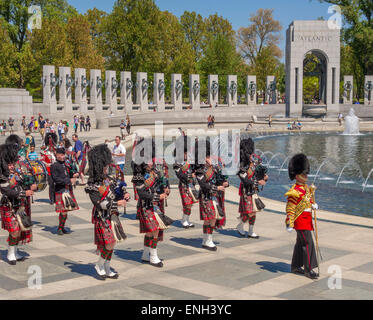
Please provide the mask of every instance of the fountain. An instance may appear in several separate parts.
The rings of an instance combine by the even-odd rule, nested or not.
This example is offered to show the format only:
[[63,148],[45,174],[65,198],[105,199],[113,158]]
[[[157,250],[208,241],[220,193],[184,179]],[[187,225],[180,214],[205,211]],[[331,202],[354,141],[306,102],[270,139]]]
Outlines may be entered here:
[[359,129],[359,118],[356,116],[353,108],[351,108],[348,114],[345,118],[345,129],[343,135],[358,135],[360,134]]

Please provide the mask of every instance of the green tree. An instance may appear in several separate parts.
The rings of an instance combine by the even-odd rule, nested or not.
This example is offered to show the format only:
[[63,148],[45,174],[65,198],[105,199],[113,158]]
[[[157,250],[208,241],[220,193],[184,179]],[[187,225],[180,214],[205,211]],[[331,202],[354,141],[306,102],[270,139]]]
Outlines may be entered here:
[[185,36],[186,41],[192,46],[194,53],[194,58],[195,62],[199,61],[202,55],[204,43],[204,39],[206,32],[206,28],[205,23],[203,17],[195,12],[191,12],[185,11],[180,18],[180,22]]

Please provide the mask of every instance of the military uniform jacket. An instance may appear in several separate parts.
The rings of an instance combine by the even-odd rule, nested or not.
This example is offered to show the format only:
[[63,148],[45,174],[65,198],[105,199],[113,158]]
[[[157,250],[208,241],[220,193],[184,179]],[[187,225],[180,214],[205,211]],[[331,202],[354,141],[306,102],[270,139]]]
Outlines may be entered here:
[[66,186],[71,185],[71,178],[70,173],[67,168],[64,162],[57,161],[51,165],[51,176],[53,181],[55,185],[55,192],[57,193],[61,193],[65,191],[66,187]]
[[213,166],[204,166],[202,167],[201,167],[196,170],[196,174],[197,180],[200,186],[199,198],[200,200],[203,196],[206,200],[207,199],[211,200],[213,196],[216,196],[218,189],[217,191],[216,180],[216,173]]
[[148,209],[153,209],[153,202],[159,202],[160,200],[159,194],[156,193],[157,176],[152,170],[146,180],[144,175],[139,173],[134,176],[132,180],[133,183],[139,198],[138,201],[138,206]]

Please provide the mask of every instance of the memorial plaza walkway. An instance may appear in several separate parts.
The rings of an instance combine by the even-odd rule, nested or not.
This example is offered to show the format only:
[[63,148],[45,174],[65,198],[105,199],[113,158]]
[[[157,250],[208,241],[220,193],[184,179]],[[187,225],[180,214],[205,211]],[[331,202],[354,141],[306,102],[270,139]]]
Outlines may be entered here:
[[[143,240],[136,218],[136,203],[133,199],[133,191],[130,184],[129,190],[132,200],[128,203],[126,215],[120,217],[128,239],[115,247],[111,265],[120,274],[119,279],[100,281],[95,277],[94,265],[97,259],[93,242],[93,225],[91,221],[92,205],[82,186],[77,186],[75,192],[80,209],[69,214],[66,226],[72,230],[71,234],[60,236],[56,234],[58,218],[48,199],[47,189],[35,195],[32,207],[33,230],[34,240],[25,247],[27,259],[11,267],[7,262],[7,232],[0,230],[0,299],[150,299],[213,300],[230,299],[373,299],[373,219],[318,210],[319,243],[323,259],[320,265],[320,278],[316,281],[290,273],[290,262],[296,234],[287,232],[284,223],[285,202],[263,199],[266,205],[264,212],[258,213],[254,232],[260,235],[259,239],[241,238],[236,231],[238,212],[238,190],[234,186],[226,190],[226,203],[227,223],[224,229],[214,233],[214,240],[219,248],[215,253],[201,249],[202,237],[202,226],[197,205],[193,206],[191,218],[196,227],[184,230],[178,220],[165,233],[164,241],[158,245],[158,255],[164,262],[164,267],[160,269],[141,263]],[[181,219],[181,202],[177,187],[173,185],[166,209],[167,215],[174,219]],[[81,140],[88,138],[93,146],[120,133],[118,127],[81,134]],[[28,288],[34,265],[40,267],[42,274],[42,284],[40,289]],[[243,123],[228,126],[243,128]],[[127,138],[126,147],[132,146],[132,142]],[[341,281],[334,281],[340,273]],[[126,181],[130,182],[131,176],[126,176]]]

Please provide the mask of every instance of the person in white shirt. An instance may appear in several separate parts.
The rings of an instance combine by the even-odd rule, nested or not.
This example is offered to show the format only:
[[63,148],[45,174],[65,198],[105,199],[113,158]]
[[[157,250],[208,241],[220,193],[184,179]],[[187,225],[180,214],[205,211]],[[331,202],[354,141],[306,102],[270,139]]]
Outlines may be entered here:
[[112,153],[114,164],[119,166],[122,172],[124,172],[125,159],[126,153],[126,149],[121,143],[121,137],[117,136],[116,135],[115,141],[115,145],[114,145]]

